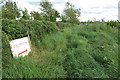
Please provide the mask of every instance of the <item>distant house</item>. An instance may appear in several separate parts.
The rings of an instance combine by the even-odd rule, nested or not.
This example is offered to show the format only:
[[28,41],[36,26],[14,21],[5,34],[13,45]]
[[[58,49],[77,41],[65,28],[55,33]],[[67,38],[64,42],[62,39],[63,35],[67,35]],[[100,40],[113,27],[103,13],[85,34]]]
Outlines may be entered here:
[[63,20],[60,18],[56,18],[57,23],[58,22],[61,22]]

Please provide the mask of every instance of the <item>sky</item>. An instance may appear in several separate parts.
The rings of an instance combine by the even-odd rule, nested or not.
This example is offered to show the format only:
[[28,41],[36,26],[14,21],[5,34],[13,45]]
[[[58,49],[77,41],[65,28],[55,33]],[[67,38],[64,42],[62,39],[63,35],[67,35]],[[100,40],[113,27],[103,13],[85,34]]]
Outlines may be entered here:
[[[106,21],[114,20],[118,20],[118,3],[120,0],[49,0],[49,3],[50,1],[53,5],[53,9],[54,7],[61,15],[65,7],[65,3],[68,2],[69,2],[74,5],[75,5],[76,8],[80,8],[81,10],[81,15],[80,19],[79,17],[80,21],[85,21],[92,20],[92,21],[96,20],[100,20],[104,19]],[[22,9],[27,8],[27,9],[29,12],[32,11],[36,11],[40,12],[40,5],[39,5],[41,0],[13,0],[11,1],[17,2],[18,7]]]

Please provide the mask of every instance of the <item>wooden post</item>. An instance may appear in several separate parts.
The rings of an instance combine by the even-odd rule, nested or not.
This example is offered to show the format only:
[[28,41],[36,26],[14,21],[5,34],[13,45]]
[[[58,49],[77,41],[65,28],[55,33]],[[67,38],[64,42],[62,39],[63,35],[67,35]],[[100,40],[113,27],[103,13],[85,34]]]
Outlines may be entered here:
[[28,39],[30,46],[31,51],[32,51],[32,47],[29,35],[28,33]]

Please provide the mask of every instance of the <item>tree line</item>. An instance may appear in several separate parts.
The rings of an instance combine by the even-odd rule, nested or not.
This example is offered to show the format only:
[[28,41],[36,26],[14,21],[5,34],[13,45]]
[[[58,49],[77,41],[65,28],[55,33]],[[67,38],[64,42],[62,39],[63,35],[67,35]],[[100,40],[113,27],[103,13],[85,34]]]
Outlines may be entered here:
[[78,18],[78,16],[79,18],[81,13],[80,10],[82,9],[78,8],[79,9],[75,8],[75,6],[69,2],[66,2],[65,7],[62,14],[60,16],[60,14],[57,10],[53,8],[53,4],[47,0],[43,0],[39,3],[40,9],[41,12],[33,11],[29,12],[31,13],[29,14],[27,9],[26,8],[23,10],[18,8],[17,3],[12,1],[13,0],[3,0],[5,1],[1,2],[2,6],[2,18],[5,19],[17,19],[17,18],[21,20],[45,20],[55,22],[57,18],[60,18],[62,22],[66,22],[70,23],[79,24],[80,22]]

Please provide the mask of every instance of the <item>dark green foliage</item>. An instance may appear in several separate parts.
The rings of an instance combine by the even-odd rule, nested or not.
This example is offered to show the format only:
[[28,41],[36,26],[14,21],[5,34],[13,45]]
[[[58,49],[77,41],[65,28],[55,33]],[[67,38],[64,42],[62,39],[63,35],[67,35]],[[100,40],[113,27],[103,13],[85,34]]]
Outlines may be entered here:
[[56,24],[50,22],[42,21],[25,21],[17,20],[19,21],[6,20],[2,20],[2,24],[3,28],[2,28],[5,33],[9,35],[8,36],[10,40],[26,36],[29,34],[30,34],[30,37],[34,37],[35,38],[39,36],[40,39],[41,37],[45,35],[43,34],[47,34],[57,31],[56,26]]
[[43,14],[42,14],[45,20],[51,21],[55,22],[57,17],[59,17],[59,12],[53,8],[53,7],[52,3],[47,0],[42,0],[40,3],[41,8],[39,9],[41,10]]
[[110,21],[106,22],[108,26],[109,25],[112,27],[120,27],[120,22],[118,21]]
[[33,16],[34,20],[44,20],[43,15],[42,14],[35,11],[33,11],[29,14],[31,14],[31,19]]
[[78,18],[79,16],[80,18],[80,9],[76,9],[74,5],[73,5],[68,2],[66,2],[66,6],[64,10],[62,16],[61,14],[61,18],[63,22],[67,22],[75,24],[80,24],[80,22]]
[[3,70],[9,68],[9,67],[11,63],[12,55],[10,52],[11,52],[10,48],[9,41],[7,34],[4,32],[2,32],[2,65],[3,69],[2,67]]
[[18,8],[17,4],[15,3],[17,2],[13,2],[10,0],[6,1],[5,2],[5,3],[2,7],[2,18],[5,19],[15,19],[20,17],[21,16],[20,11]]
[[25,7],[25,10],[22,10],[22,14],[23,14],[21,19],[25,20],[29,20],[30,18],[30,14],[29,16],[28,11]]

